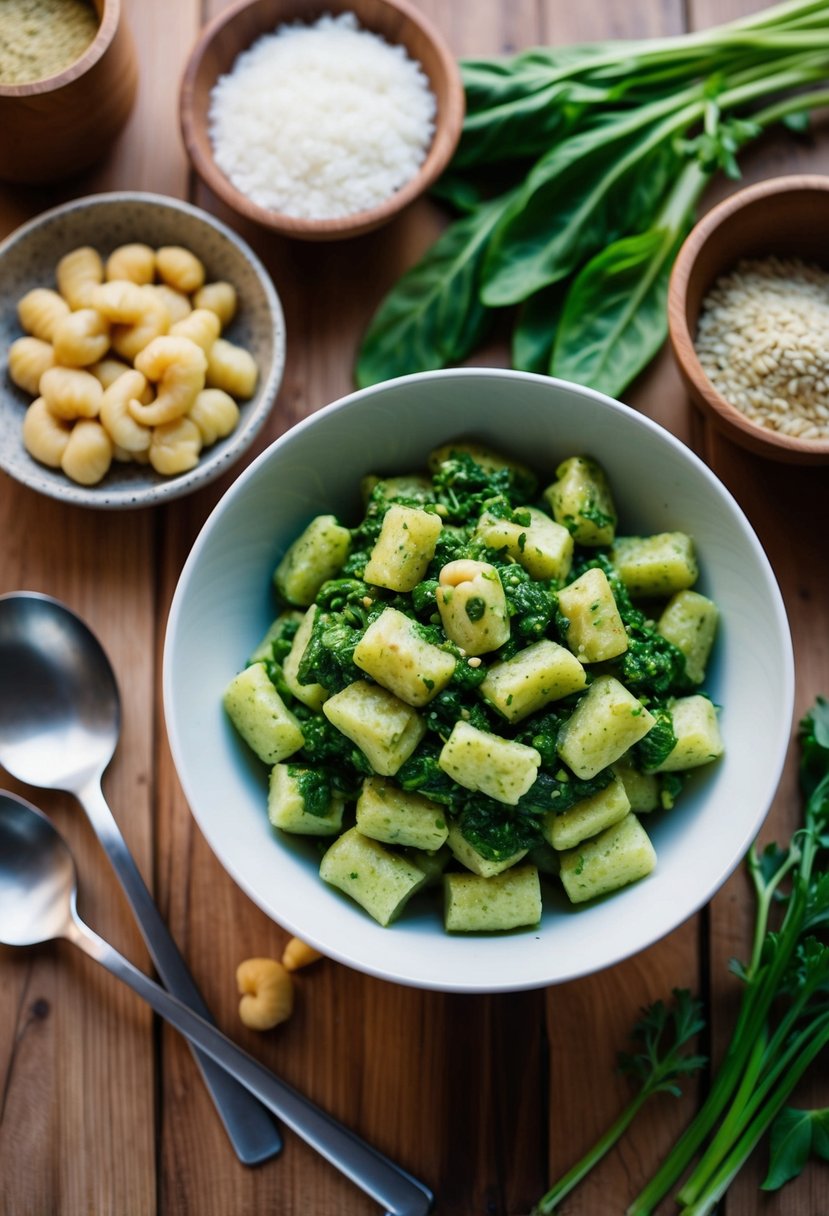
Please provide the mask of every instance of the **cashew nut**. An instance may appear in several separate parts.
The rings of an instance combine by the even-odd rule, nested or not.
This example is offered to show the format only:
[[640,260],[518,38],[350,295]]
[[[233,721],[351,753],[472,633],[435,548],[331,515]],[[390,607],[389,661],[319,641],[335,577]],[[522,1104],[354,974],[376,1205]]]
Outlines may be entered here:
[[[113,327],[111,338],[113,350],[124,359],[133,362],[152,340],[167,333],[171,322],[170,314],[166,305],[156,293],[153,285],[139,285],[115,281],[101,286],[101,291],[112,287],[119,290],[120,307],[124,310],[132,306],[131,315],[125,317],[123,323],[116,323]],[[104,295],[103,299],[109,301],[111,307],[115,306],[116,291],[112,291],[112,297]],[[128,294],[122,291],[126,287],[130,288]],[[96,298],[101,298],[96,291]]]
[[200,347],[186,337],[162,336],[153,340],[135,359],[135,368],[158,385],[157,397],[148,406],[134,399],[129,402],[129,409],[135,421],[146,426],[158,426],[174,421],[187,413],[194,403],[199,392],[204,388],[207,359]]
[[149,460],[156,472],[167,476],[187,471],[197,466],[203,443],[201,433],[196,423],[186,416],[153,428],[151,442],[148,450]]
[[268,1030],[285,1021],[290,1017],[293,1007],[293,983],[290,975],[284,966],[275,960],[267,958],[250,958],[239,964],[236,974],[237,988],[242,997],[239,1007],[240,1018],[246,1027],[259,1030]]
[[320,952],[297,937],[291,937],[285,946],[282,957],[282,964],[287,971],[291,972],[307,966],[323,957]]
[[146,379],[141,372],[128,369],[109,385],[103,393],[100,406],[100,419],[116,447],[132,454],[148,451],[152,437],[152,430],[136,422],[128,409],[130,400],[140,398],[147,385]]
[[32,457],[48,467],[59,468],[71,433],[71,425],[52,414],[43,398],[39,397],[29,405],[24,416],[22,433],[25,448]]

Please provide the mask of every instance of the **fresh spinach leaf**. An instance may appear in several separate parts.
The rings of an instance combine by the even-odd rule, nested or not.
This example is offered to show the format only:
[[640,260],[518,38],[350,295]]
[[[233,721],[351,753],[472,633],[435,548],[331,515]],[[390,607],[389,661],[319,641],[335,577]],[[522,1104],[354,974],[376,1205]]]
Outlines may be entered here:
[[383,302],[369,325],[361,346],[355,372],[356,383],[361,387],[408,373],[440,368],[467,355],[483,337],[490,319],[478,296],[480,266],[490,234],[512,197],[507,195],[488,202],[452,224],[418,263],[404,275]]
[[764,1190],[776,1190],[801,1173],[808,1160],[813,1156],[829,1161],[829,1108],[814,1110],[799,1110],[785,1106],[777,1116],[772,1125],[770,1135],[770,1161],[767,1176],[761,1185]]
[[694,208],[709,175],[696,163],[691,163],[680,177],[655,225],[641,234],[621,238],[591,259],[575,278],[565,300],[550,366],[551,374],[589,386],[617,398],[658,351],[667,334],[667,300],[669,280],[675,257],[693,222]]
[[536,293],[523,303],[519,310],[512,334],[511,362],[514,369],[544,374],[549,373],[555,338],[567,292],[565,283],[556,283]]
[[517,304],[542,288],[565,277],[605,245],[629,233],[636,224],[650,223],[658,212],[668,186],[682,168],[682,156],[670,135],[678,120],[675,114],[661,121],[646,121],[644,115],[655,116],[660,107],[652,106],[620,118],[616,115],[560,142],[537,165],[493,231],[482,271],[481,299],[488,308]]

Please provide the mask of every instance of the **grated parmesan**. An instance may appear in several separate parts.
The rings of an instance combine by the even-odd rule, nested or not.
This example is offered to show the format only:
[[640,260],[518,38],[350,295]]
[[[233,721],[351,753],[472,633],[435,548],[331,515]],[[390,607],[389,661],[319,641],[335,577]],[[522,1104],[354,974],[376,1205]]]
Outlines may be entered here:
[[218,80],[212,92],[209,113],[210,132],[216,164],[242,193],[264,208],[299,218],[324,219],[346,216],[378,205],[411,180],[424,160],[433,135],[436,104],[423,68],[404,51],[359,26],[353,13],[327,14],[311,25],[290,23],[259,39],[237,58],[230,72]]
[[829,272],[798,259],[767,258],[741,261],[732,272],[719,278],[703,301],[695,344],[700,363],[712,384],[724,398],[756,424],[779,433],[803,439],[829,439]]

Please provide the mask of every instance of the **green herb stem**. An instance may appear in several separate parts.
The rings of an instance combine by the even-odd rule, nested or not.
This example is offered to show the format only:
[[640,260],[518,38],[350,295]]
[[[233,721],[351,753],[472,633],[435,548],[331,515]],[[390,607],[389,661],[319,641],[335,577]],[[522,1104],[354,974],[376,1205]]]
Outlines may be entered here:
[[625,1132],[651,1094],[650,1090],[643,1089],[637,1094],[607,1131],[603,1134],[589,1152],[555,1183],[536,1204],[530,1216],[551,1216],[560,1202],[578,1185],[607,1154]]
[[796,1060],[786,1071],[783,1081],[767,1099],[761,1110],[747,1126],[718,1170],[707,1182],[691,1203],[683,1204],[682,1195],[678,1198],[685,1216],[709,1216],[749,1157],[770,1125],[785,1105],[791,1093],[812,1062],[829,1043],[829,1021],[825,1021],[818,1032],[805,1037],[803,1049]]

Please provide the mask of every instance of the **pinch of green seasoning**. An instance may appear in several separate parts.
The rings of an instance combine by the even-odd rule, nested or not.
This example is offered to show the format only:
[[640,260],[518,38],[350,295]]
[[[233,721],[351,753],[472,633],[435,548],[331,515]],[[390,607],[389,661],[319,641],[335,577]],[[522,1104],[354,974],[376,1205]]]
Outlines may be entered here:
[[99,22],[94,6],[87,0],[3,0],[0,4],[0,84],[9,85],[34,82],[53,76],[72,64],[80,57],[95,38]]

